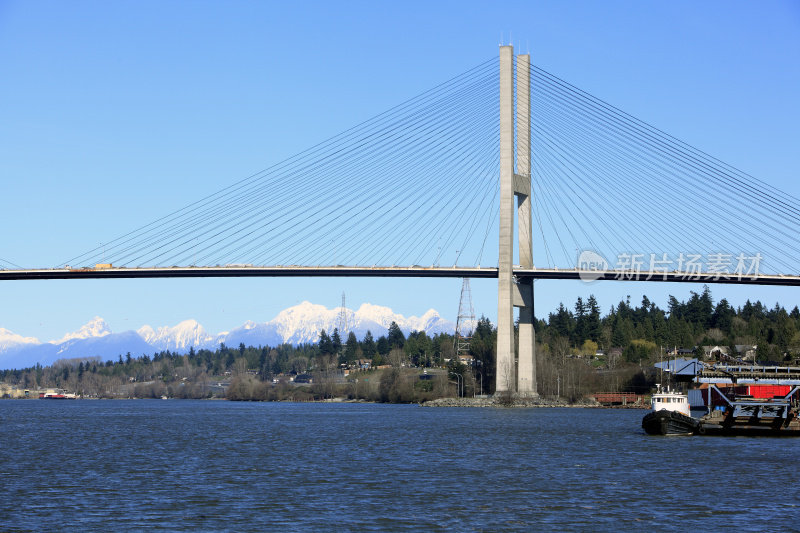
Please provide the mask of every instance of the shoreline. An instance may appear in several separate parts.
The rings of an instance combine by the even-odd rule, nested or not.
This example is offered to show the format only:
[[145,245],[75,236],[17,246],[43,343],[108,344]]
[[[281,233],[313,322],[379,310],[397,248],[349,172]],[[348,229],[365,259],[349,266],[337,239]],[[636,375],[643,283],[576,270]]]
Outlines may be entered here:
[[607,406],[592,400],[584,400],[572,403],[561,400],[548,399],[537,397],[501,398],[488,397],[484,398],[441,398],[420,403],[419,405],[425,407],[444,407],[503,408],[587,408],[610,409],[650,409],[645,405],[631,405]]
[[[421,407],[513,408],[585,408],[608,409],[649,409],[649,405],[638,405],[634,404],[622,405],[604,405],[592,400],[584,400],[573,403],[562,400],[549,399],[538,397],[504,398],[485,397],[479,398],[456,398],[451,397],[417,402],[406,403],[410,405],[416,404]],[[351,399],[340,397],[317,400],[229,400],[225,398],[138,398],[134,397],[100,398],[79,397],[75,400],[83,400],[96,401],[100,400],[121,401],[154,400],[186,400],[248,402],[305,403],[359,403],[380,404],[393,402],[380,402],[363,399]],[[3,398],[3,400],[37,400],[41,398]],[[395,402],[400,404],[405,402]]]

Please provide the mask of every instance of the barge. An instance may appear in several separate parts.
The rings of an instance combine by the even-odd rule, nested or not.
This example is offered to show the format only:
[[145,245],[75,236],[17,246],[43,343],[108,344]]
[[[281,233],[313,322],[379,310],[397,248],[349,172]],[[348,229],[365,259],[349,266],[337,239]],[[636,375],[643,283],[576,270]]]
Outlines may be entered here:
[[[695,422],[693,435],[800,436],[800,368],[763,365],[708,363],[691,360],[676,360],[657,364],[661,369],[671,374],[676,381],[691,381],[704,387],[695,397],[701,397],[706,408],[706,414],[699,418],[690,417]],[[670,426],[674,415],[670,415],[667,430],[675,425]],[[662,431],[655,434],[677,434]],[[682,420],[687,427],[691,422]]]
[[715,385],[711,385],[708,391],[715,391],[718,397],[726,404],[718,407],[711,403],[707,414],[700,418],[696,434],[706,435],[800,436],[800,420],[798,416],[798,394],[800,386],[792,387],[787,395],[768,398],[759,398],[748,395],[730,397],[724,393]]

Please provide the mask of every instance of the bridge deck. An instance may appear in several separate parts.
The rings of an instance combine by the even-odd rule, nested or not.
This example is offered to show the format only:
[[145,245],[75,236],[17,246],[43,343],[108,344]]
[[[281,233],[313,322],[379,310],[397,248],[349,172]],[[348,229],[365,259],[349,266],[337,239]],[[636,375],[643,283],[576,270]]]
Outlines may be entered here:
[[[448,278],[497,278],[499,270],[495,267],[387,266],[265,266],[233,265],[231,266],[192,267],[112,268],[81,268],[0,270],[0,280],[89,279],[218,277],[388,277]],[[558,269],[525,269],[516,267],[513,274],[520,279],[596,280],[713,283],[800,286],[800,275],[770,275],[760,274],[754,277],[708,273],[665,272],[637,272],[568,270]]]

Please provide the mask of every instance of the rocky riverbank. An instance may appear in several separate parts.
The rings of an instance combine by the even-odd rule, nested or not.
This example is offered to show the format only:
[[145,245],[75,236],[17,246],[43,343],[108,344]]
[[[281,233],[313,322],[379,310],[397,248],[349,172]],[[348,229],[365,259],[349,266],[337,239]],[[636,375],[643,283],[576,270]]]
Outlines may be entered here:
[[547,407],[602,407],[600,404],[592,400],[586,400],[575,403],[569,403],[562,399],[550,399],[539,397],[534,398],[530,397],[507,398],[499,397],[485,397],[481,398],[443,398],[427,401],[420,404],[421,406],[430,407],[501,407],[524,408]]

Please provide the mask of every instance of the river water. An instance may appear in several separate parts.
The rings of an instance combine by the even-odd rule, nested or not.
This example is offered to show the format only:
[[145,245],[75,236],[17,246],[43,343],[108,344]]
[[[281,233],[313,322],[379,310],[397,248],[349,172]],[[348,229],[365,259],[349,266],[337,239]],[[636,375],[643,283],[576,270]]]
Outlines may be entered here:
[[0,531],[143,531],[285,531],[304,530],[361,531],[487,531],[686,530],[797,531],[800,526],[800,439],[708,437],[658,437],[646,435],[639,426],[645,410],[428,408],[411,405],[252,403],[177,400],[99,401],[0,400]]

